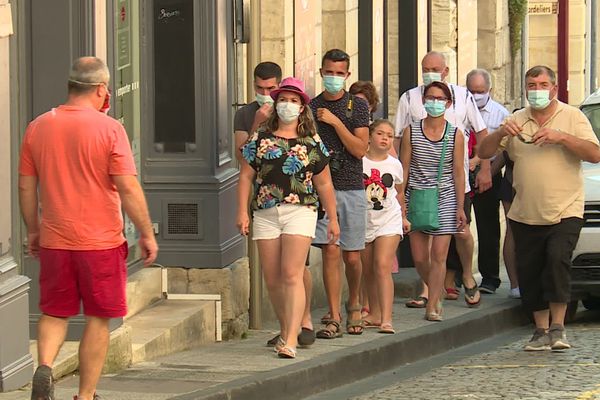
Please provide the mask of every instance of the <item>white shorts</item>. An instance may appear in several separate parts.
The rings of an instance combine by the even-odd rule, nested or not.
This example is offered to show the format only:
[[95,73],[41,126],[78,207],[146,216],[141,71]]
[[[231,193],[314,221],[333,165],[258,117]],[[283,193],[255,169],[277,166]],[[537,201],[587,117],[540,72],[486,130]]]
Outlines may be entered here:
[[374,241],[377,237],[398,235],[402,238],[403,234],[402,221],[402,215],[399,211],[399,213],[394,213],[391,215],[387,215],[384,223],[382,225],[382,218],[378,218],[378,224],[374,224],[370,217],[367,222],[367,227],[365,237],[365,242],[370,243]]
[[274,207],[254,211],[253,220],[253,240],[260,240],[275,239],[279,237],[283,234],[294,235],[299,235],[314,238],[315,234],[317,218],[317,210],[307,206],[288,204],[279,204]]

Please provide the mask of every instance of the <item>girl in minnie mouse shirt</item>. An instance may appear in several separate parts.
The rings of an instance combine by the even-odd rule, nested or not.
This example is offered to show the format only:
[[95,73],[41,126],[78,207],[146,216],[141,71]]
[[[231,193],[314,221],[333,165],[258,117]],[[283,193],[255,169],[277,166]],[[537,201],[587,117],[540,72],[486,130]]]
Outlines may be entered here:
[[365,249],[361,251],[363,269],[369,296],[370,312],[368,317],[364,321],[366,327],[377,327],[380,333],[395,333],[392,323],[392,307],[394,295],[394,287],[392,277],[392,267],[398,245],[404,233],[410,231],[410,223],[406,218],[401,207],[404,201],[401,185],[403,177],[403,170],[400,161],[388,154],[392,146],[394,135],[394,127],[390,121],[379,119],[370,126],[369,141],[369,148],[363,160],[363,178],[368,207]]

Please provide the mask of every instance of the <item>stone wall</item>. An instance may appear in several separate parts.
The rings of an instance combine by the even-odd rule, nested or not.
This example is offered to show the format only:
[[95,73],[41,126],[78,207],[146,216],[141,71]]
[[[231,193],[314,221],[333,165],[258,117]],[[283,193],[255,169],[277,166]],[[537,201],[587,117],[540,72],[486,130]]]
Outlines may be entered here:
[[261,33],[260,54],[260,61],[273,61],[281,66],[284,77],[294,75],[294,0],[260,0],[260,29]]
[[[457,60],[458,44],[458,13],[456,0],[432,0],[432,11],[431,50],[442,52],[446,55],[449,70],[448,81],[454,83],[458,83],[458,64]],[[466,56],[461,53],[461,57]]]
[[[584,0],[569,0],[569,7],[569,104],[579,105],[585,99],[586,59],[585,41],[586,33],[586,6]],[[558,47],[557,43],[558,31],[558,19],[556,14],[548,15],[530,15],[529,20],[529,52],[528,67],[540,64],[547,65],[560,74],[557,70],[558,58]]]
[[514,60],[512,60],[509,29],[508,4],[507,0],[492,0],[478,3],[478,67],[487,69],[492,77],[493,98],[506,106],[509,111],[520,106],[521,90],[521,65],[520,51]]
[[322,3],[322,49],[323,53],[332,48],[338,48],[347,52],[350,57],[350,65],[351,75],[347,81],[347,88],[358,79],[358,0],[324,0]]
[[174,294],[220,294],[222,301],[222,334],[224,340],[241,337],[248,329],[249,289],[249,271],[247,258],[243,258],[222,269],[176,268],[168,268],[168,292]]

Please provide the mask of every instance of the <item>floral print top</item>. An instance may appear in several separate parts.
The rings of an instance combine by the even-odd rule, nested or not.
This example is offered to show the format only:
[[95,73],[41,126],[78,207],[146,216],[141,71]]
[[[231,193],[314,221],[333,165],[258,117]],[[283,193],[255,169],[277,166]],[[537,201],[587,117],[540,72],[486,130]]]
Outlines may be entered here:
[[254,133],[240,150],[244,158],[257,173],[255,184],[255,197],[252,202],[252,210],[271,208],[280,203],[304,205],[317,208],[319,204],[317,194],[314,189],[312,181],[313,175],[319,174],[327,165],[329,161],[329,153],[318,135],[289,139],[276,136],[272,133],[261,130]]

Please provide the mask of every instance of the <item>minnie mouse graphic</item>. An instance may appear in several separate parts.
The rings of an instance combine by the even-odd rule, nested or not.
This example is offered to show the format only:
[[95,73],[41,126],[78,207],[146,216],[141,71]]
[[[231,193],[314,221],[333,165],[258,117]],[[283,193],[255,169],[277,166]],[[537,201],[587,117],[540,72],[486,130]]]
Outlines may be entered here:
[[363,181],[368,201],[373,204],[373,210],[382,210],[383,208],[382,202],[387,198],[388,188],[392,187],[393,183],[393,178],[391,174],[385,172],[382,177],[379,170],[372,168],[371,171],[371,177],[363,173]]

